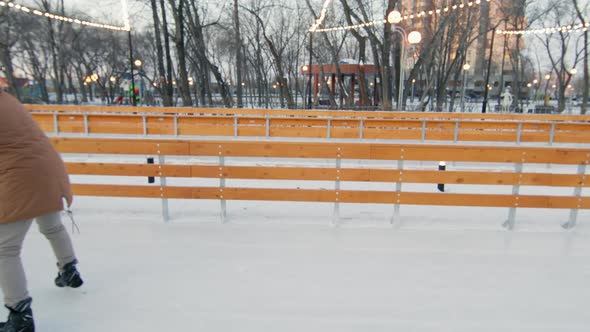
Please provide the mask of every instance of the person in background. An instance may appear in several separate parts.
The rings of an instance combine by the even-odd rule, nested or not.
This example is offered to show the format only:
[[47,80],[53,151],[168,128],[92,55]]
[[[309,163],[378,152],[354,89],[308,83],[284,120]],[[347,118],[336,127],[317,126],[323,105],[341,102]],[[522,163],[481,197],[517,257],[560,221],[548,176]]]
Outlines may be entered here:
[[53,147],[48,138],[17,99],[5,92],[0,91],[0,286],[3,292],[5,305],[9,312],[8,320],[0,325],[0,332],[34,332],[35,328],[31,306],[32,299],[28,292],[26,278],[20,255],[23,241],[34,219],[40,231],[49,241],[57,259],[58,273],[54,283],[59,287],[80,287],[83,282],[76,268],[77,260],[70,237],[61,221],[60,212],[71,205],[73,198],[66,169],[60,156]]

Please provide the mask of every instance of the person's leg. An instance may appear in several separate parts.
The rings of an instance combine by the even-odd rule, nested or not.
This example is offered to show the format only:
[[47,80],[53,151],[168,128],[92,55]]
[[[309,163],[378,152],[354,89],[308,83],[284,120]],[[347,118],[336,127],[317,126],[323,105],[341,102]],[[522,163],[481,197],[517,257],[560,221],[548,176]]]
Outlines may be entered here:
[[54,253],[58,262],[58,268],[62,269],[69,263],[77,261],[74,251],[71,239],[61,221],[60,212],[56,212],[35,218],[40,232],[47,238],[51,245]]
[[38,217],[36,219],[40,232],[48,239],[53,249],[55,255],[58,261],[57,265],[59,270],[58,275],[55,280],[56,287],[71,287],[76,288],[81,286],[83,282],[75,266],[78,262],[75,255],[71,239],[61,221],[60,212],[53,213]]
[[27,282],[20,255],[22,246],[25,236],[31,225],[32,220],[28,220],[10,223],[0,224],[0,287],[3,289],[5,305],[9,307],[16,307],[20,302],[30,298],[27,288]]

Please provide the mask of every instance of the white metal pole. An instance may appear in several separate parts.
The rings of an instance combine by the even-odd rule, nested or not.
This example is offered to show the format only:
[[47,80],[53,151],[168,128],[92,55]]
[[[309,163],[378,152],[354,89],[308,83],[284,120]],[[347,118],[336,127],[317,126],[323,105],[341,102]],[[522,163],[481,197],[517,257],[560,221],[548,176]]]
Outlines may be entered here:
[[465,97],[466,81],[465,82],[466,75],[466,71],[467,70],[463,69],[463,84],[461,96],[461,112],[465,112],[464,95]]

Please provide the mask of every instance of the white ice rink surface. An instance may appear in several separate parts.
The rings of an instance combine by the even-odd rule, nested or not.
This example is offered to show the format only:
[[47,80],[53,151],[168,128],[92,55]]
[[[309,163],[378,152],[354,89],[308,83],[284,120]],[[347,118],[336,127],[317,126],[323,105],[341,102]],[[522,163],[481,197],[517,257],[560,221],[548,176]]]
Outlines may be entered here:
[[219,223],[219,201],[170,201],[173,222],[165,225],[161,220],[159,200],[77,197],[74,208],[81,233],[72,235],[81,262],[79,266],[86,283],[81,289],[59,289],[53,285],[56,269],[50,246],[34,227],[28,235],[23,254],[39,332],[171,331],[240,332],[310,332],[451,331],[455,332],[494,331],[590,331],[590,214],[581,213],[575,231],[564,231],[559,225],[568,218],[568,210],[522,210],[517,211],[517,229],[513,232],[504,231],[500,225],[507,215],[508,209],[421,207],[401,207],[402,222],[393,227],[388,223],[393,207],[382,205],[342,205],[340,226],[330,226],[334,204],[246,202],[228,202],[229,223]]

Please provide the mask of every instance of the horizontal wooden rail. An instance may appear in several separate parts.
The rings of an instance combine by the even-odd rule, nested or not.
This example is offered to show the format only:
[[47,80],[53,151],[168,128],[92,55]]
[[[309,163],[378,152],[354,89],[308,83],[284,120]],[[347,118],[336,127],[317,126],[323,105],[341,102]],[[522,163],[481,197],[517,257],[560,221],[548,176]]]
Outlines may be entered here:
[[327,158],[382,160],[439,161],[507,163],[516,163],[585,165],[590,159],[590,149],[525,147],[519,146],[514,147],[496,146],[405,144],[370,143],[314,142],[245,141],[189,140],[116,139],[72,138],[50,138],[57,150],[63,153],[110,154],[201,156],[246,157],[282,158]]
[[131,197],[150,198],[240,200],[322,202],[394,204],[454,206],[495,207],[514,207],[517,201],[520,208],[589,209],[590,209],[590,197],[548,196],[481,194],[428,193],[384,191],[364,191],[308,189],[254,188],[225,188],[221,189],[214,187],[166,187],[162,192],[159,187],[151,186],[76,184],[72,186],[76,195],[87,196]]
[[69,174],[84,175],[101,175],[120,176],[204,178],[279,180],[334,181],[338,176],[341,181],[362,182],[392,182],[401,178],[406,183],[436,183],[471,185],[515,185],[565,187],[590,187],[590,181],[585,182],[584,175],[576,174],[526,173],[519,174],[508,172],[460,171],[399,170],[387,169],[336,168],[314,167],[240,166],[225,166],[221,167],[214,165],[175,165],[171,164],[163,165],[100,163],[66,163]]
[[[103,134],[191,136],[263,137],[374,139],[437,141],[481,141],[527,143],[590,143],[590,122],[584,122],[578,118],[577,122],[560,120],[542,121],[528,117],[518,121],[512,121],[493,119],[429,118],[370,118],[282,117],[275,115],[265,117],[238,115],[202,116],[178,115],[130,114],[32,113],[33,117],[44,131],[55,134],[79,134],[84,135]],[[455,112],[448,116],[453,117]]]
[[340,117],[366,119],[372,118],[387,119],[456,119],[498,120],[507,121],[541,121],[590,122],[590,115],[566,115],[532,114],[458,113],[432,112],[388,112],[378,111],[312,110],[253,109],[215,108],[167,107],[141,107],[119,106],[90,106],[68,105],[44,105],[26,104],[25,109],[34,112],[77,112],[82,114],[87,113],[130,113],[142,115],[157,114],[182,115],[190,114],[211,115],[219,116],[224,115],[275,117],[297,117],[336,118]]

